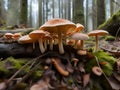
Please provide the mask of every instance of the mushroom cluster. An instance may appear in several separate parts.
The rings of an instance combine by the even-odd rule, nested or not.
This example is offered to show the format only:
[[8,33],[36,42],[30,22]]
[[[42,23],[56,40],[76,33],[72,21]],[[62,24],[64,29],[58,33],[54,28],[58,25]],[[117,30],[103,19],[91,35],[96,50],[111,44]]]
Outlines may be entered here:
[[84,26],[82,24],[78,23],[76,24],[68,20],[59,18],[56,18],[49,20],[42,25],[40,26],[38,30],[35,30],[31,32],[27,35],[23,36],[20,38],[19,38],[18,42],[23,44],[26,43],[33,43],[33,48],[35,48],[35,43],[37,42],[39,43],[39,47],[42,54],[43,53],[47,50],[48,50],[47,46],[49,45],[49,50],[53,50],[53,48],[54,44],[58,44],[58,49],[60,54],[64,54],[65,53],[64,48],[64,44],[73,46],[75,49],[80,50],[84,50],[84,40],[90,39],[89,38],[89,36],[95,36],[96,38],[96,46],[95,51],[97,51],[98,47],[98,35],[103,35],[108,34],[108,32],[103,30],[95,30],[91,32],[87,33],[89,34],[82,33],[82,30],[84,30]]
[[17,40],[23,35],[20,33],[5,33],[2,38],[4,42],[10,42],[8,43],[13,42],[19,41]]

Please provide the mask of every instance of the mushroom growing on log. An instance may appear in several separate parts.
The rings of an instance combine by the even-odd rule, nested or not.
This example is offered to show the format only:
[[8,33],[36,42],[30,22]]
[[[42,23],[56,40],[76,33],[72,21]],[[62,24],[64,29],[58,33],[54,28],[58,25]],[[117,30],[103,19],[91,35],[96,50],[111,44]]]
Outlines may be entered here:
[[59,40],[58,44],[59,48],[59,52],[62,54],[64,54],[63,42],[62,41],[63,37],[62,39],[62,34],[67,35],[67,33],[74,31],[74,30],[76,27],[76,25],[72,22],[68,20],[57,18],[53,19],[52,19],[48,21],[39,28],[39,29],[43,29],[42,30],[50,32],[52,34],[57,34],[58,36],[58,40]]

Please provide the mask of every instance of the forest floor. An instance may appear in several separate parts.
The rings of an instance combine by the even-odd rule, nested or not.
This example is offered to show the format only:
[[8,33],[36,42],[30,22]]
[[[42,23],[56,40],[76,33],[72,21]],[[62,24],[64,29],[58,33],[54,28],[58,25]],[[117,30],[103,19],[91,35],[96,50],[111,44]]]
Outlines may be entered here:
[[[100,42],[99,49],[101,49],[97,52],[91,52],[94,47],[94,39],[90,40],[89,40],[85,42],[87,50],[85,50],[85,55],[79,55],[77,50],[70,46],[65,46],[66,53],[62,55],[55,51],[48,51],[43,54],[41,54],[37,57],[31,58],[16,58],[11,56],[0,60],[0,90],[38,90],[39,87],[40,89],[41,90],[89,90],[119,90],[120,88],[120,38],[114,38],[110,36],[111,37],[108,37],[100,38]],[[78,59],[77,63],[72,59]],[[98,68],[93,71],[94,66]],[[5,41],[0,41],[2,43]],[[102,76],[101,74],[102,71]]]

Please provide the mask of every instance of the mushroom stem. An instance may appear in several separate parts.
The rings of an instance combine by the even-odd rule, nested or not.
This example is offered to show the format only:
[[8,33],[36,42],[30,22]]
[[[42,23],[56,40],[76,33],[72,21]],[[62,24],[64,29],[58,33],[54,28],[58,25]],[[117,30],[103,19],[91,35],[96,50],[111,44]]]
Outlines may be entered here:
[[97,52],[98,50],[98,44],[99,44],[98,40],[98,36],[96,34],[95,38],[96,44],[95,43],[95,48],[94,52]]
[[52,57],[52,61],[54,65],[60,74],[64,76],[68,76],[69,74],[69,72],[65,70],[59,65],[58,61],[53,58]]
[[44,53],[45,51],[43,44],[42,38],[41,38],[37,41],[39,42],[39,46],[41,53]]
[[62,34],[60,33],[59,32],[58,37],[59,43],[58,41],[59,50],[60,54],[64,54],[64,49],[62,41]]

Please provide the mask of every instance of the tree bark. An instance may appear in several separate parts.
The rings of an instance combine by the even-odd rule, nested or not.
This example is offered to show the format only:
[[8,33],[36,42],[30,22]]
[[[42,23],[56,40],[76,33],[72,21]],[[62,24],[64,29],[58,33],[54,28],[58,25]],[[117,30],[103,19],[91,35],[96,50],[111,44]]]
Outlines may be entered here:
[[21,24],[25,24],[26,26],[27,22],[27,0],[20,0],[20,22]]
[[98,25],[102,24],[105,20],[105,0],[97,0],[97,25]]
[[[21,58],[27,57],[31,58],[32,57],[36,57],[42,55],[39,49],[39,44],[37,43],[35,43],[35,49],[33,49],[33,44],[32,43],[30,44],[20,44],[16,42],[12,43],[0,43],[0,58],[6,58],[12,56],[18,58],[22,57]],[[55,57],[58,52],[59,54],[58,45],[54,45],[53,47],[53,51],[49,50],[49,47],[45,53],[50,53],[45,57],[49,56],[47,57]],[[74,53],[76,53],[76,50],[70,46],[66,45],[68,46],[64,46],[65,52],[69,54]]]

